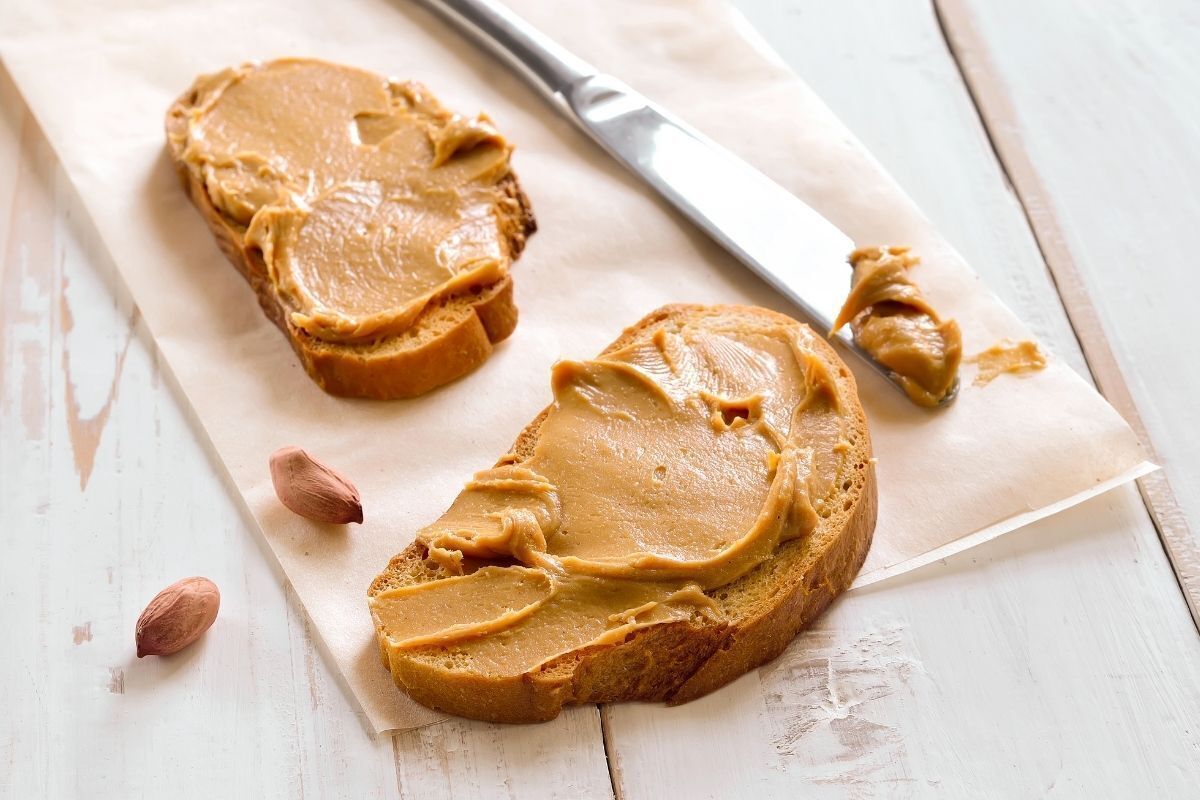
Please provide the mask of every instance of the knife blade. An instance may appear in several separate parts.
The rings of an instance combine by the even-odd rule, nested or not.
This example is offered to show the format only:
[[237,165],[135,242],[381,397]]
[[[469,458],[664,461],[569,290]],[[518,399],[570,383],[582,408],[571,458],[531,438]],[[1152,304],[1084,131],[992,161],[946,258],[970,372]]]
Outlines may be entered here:
[[[545,36],[496,0],[420,0],[426,5],[513,67],[553,105],[614,158],[656,190],[682,214],[797,307],[805,321],[826,337],[849,290],[848,256],[855,246],[851,238],[782,186],[611,75],[605,74]],[[844,329],[832,337],[898,390],[904,392],[891,370],[873,359]],[[940,405],[948,405],[957,394],[957,383]]]

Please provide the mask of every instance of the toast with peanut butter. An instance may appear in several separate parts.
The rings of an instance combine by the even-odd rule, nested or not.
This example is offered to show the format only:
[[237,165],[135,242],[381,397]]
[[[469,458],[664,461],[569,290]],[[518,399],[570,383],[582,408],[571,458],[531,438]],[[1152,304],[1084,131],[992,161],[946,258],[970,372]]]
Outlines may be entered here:
[[677,305],[660,308],[630,328],[594,360],[558,362],[551,371],[552,401],[492,468],[476,473],[443,516],[424,528],[375,580],[367,593],[383,661],[401,690],[433,709],[488,721],[531,722],[553,719],[565,704],[635,700],[681,703],[706,694],[775,657],[852,582],[869,549],[876,518],[876,491],[869,433],[852,375],[827,342],[800,323],[766,309]]
[[485,116],[470,118],[450,113],[420,84],[395,82],[369,72],[314,60],[286,59],[234,68],[200,78],[169,109],[166,120],[168,149],[184,185],[224,252],[251,285],[266,316],[284,332],[308,374],[326,391],[335,395],[387,399],[420,395],[479,366],[516,325],[510,268],[536,227],[531,208],[510,166],[511,147]]

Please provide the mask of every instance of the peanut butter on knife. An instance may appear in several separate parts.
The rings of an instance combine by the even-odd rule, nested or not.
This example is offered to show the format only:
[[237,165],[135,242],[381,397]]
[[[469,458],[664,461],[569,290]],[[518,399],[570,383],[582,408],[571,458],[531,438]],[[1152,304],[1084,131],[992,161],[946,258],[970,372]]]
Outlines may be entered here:
[[960,328],[953,319],[942,320],[907,272],[919,260],[905,247],[869,247],[855,250],[848,258],[853,270],[851,290],[833,326],[831,335],[849,322],[856,343],[889,369],[913,402],[924,407],[937,407],[955,387],[962,348]]

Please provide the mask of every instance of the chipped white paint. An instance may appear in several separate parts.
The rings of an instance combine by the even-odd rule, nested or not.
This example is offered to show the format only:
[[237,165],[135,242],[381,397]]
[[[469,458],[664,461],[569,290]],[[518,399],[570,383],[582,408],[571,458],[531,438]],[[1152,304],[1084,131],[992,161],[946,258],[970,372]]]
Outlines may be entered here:
[[[1193,188],[1200,171],[1200,116],[1195,98],[1200,95],[1200,12],[1192,0],[1043,3],[1019,0],[998,13],[995,4],[964,0],[938,0],[944,26],[983,111],[997,149],[1026,208],[1100,387],[1145,440],[1149,440],[1167,469],[1139,481],[1200,628],[1200,457],[1200,428],[1189,423],[1200,382],[1190,365],[1200,329],[1193,302],[1200,290],[1200,273],[1191,268],[1186,255],[1192,248],[1192,227],[1200,212],[1200,195]],[[1064,49],[1062,31],[1070,29],[1070,47]]]
[[[838,603],[816,630],[798,638],[781,659],[712,696],[680,708],[618,705],[607,710],[609,749],[624,798],[701,797],[1077,797],[1192,796],[1199,781],[1200,642],[1168,563],[1136,491],[1126,487],[1063,514],[892,582],[855,592]],[[875,0],[784,3],[756,0],[741,4],[751,21],[864,141],[995,290],[1033,326],[1039,338],[1081,371],[1085,364],[1019,204],[1008,188],[927,2]]]
[[800,760],[812,771],[814,782],[843,782],[849,780],[869,780],[869,776],[888,763],[905,759],[905,740],[896,727],[875,718],[873,702],[905,689],[910,681],[925,676],[922,664],[911,656],[912,646],[903,638],[906,625],[895,620],[870,622],[857,637],[849,639],[822,626],[804,633],[798,645],[760,671],[760,684],[766,706],[772,710],[771,742],[779,758],[778,766],[784,770],[789,762]]
[[[159,367],[152,343],[47,146],[5,74],[0,73],[0,413],[0,614],[9,646],[0,658],[0,798],[76,798],[86,789],[97,797],[223,796],[389,798],[524,796],[599,797],[611,795],[596,709],[579,709],[553,723],[509,735],[497,726],[462,721],[433,733],[373,741],[324,661],[297,603],[262,553],[216,463]],[[222,588],[222,615],[196,646],[170,658],[135,658],[132,627],[141,609],[160,588],[190,574],[206,574]]]
[[[1129,487],[937,565],[847,597],[778,660],[711,696],[676,710],[641,704],[573,710],[546,726],[505,727],[458,721],[376,742],[369,738],[325,663],[288,588],[263,557],[215,463],[158,365],[151,342],[8,78],[0,73],[0,561],[0,613],[9,646],[0,659],[0,797],[146,796],[383,797],[610,797],[609,772],[621,797],[1065,797],[1188,796],[1200,780],[1200,644],[1146,513]],[[1081,370],[1083,361],[1018,204],[1005,185],[926,1],[745,0],[751,19],[861,137],[994,287],[1057,352]],[[131,628],[144,603],[162,586],[193,572],[208,575],[223,588],[223,615],[197,646],[168,659],[134,659]],[[1131,360],[1158,342],[1133,333],[1115,349]],[[1126,276],[1115,262],[1096,259],[1102,281]],[[1154,413],[1190,425],[1172,400]]]

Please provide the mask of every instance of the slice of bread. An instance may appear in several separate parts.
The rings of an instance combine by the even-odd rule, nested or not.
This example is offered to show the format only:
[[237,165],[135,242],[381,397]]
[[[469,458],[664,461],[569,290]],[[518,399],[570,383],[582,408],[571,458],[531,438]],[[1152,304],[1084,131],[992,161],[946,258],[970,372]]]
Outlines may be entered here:
[[[194,87],[177,99],[166,114],[167,149],[187,193],[216,238],[221,250],[251,285],[266,316],[285,334],[308,374],[323,389],[333,395],[377,399],[393,399],[417,396],[471,372],[490,356],[494,344],[508,337],[516,327],[517,315],[509,272],[494,283],[433,299],[406,331],[367,342],[333,342],[317,339],[291,321],[287,305],[271,279],[260,252],[245,243],[246,226],[228,216],[213,204],[200,171],[185,159],[188,117],[199,96]],[[536,227],[531,205],[511,170],[496,186],[495,210],[509,261],[516,261]]]
[[[712,691],[780,654],[790,641],[852,583],[869,549],[876,518],[876,488],[869,433],[852,374],[822,337],[812,336],[812,348],[834,378],[839,401],[848,419],[845,479],[812,533],[780,544],[772,557],[730,583],[705,593],[719,606],[721,621],[698,616],[639,628],[619,642],[586,647],[565,654],[521,675],[491,675],[446,647],[432,646],[390,654],[384,631],[378,631],[382,657],[399,687],[419,702],[447,713],[497,722],[536,722],[554,718],[565,704],[635,700],[683,703]],[[604,351],[604,355],[651,337],[658,328],[708,316],[739,317],[803,327],[797,321],[764,309],[750,307],[674,305],[658,309],[627,330]],[[367,595],[373,598],[388,590],[452,577],[427,557],[426,547],[419,540],[395,557],[372,584]],[[549,407],[524,429],[502,464],[526,460],[532,455]]]

